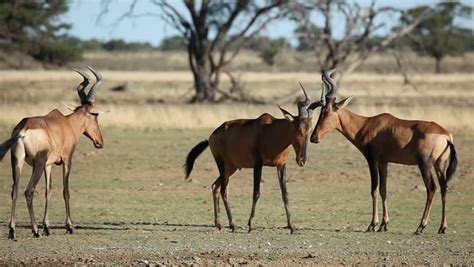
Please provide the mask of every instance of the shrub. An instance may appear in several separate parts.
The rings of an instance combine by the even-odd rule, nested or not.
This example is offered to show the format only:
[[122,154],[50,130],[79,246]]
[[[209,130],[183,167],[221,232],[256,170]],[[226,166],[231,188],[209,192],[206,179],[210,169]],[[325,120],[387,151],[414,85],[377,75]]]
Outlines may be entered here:
[[64,65],[70,62],[80,60],[82,57],[82,50],[78,47],[66,41],[62,40],[58,40],[56,41],[38,41],[36,46],[29,54],[38,60],[47,63],[58,65]]

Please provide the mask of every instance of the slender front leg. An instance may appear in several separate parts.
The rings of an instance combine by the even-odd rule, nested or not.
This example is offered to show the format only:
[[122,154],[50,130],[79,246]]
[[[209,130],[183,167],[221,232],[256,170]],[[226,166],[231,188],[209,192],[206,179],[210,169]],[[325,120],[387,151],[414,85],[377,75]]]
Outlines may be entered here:
[[71,169],[71,167],[70,162],[68,163],[64,163],[63,166],[63,195],[65,203],[66,215],[66,227],[67,233],[71,234],[74,232],[74,228],[71,220],[70,211],[70,206],[69,201],[70,197],[69,188],[69,177]]
[[51,174],[52,165],[48,165],[44,167],[45,181],[45,207],[43,223],[43,235],[48,236],[50,235],[49,221],[48,216],[48,208],[49,202],[51,198],[52,193]]
[[235,232],[237,228],[233,221],[230,206],[228,199],[227,193],[229,181],[231,176],[236,170],[236,168],[234,167],[229,166],[225,166],[225,175],[222,180],[221,185],[220,191],[222,199],[223,200],[226,211],[228,217],[229,225],[233,233],[234,232]]
[[221,185],[220,191],[222,199],[223,200],[227,215],[228,216],[229,226],[231,228],[232,232],[235,232],[236,228],[236,226],[233,221],[232,215],[228,200],[227,193],[227,189],[229,181],[229,177],[225,177],[222,184]]
[[387,203],[387,190],[386,186],[387,182],[387,163],[380,163],[379,166],[379,172],[380,190],[380,194],[382,199],[383,213],[383,219],[381,224],[378,230],[378,232],[386,232],[387,230],[387,226],[389,221],[389,217]]
[[371,192],[373,208],[372,215],[372,220],[367,229],[367,232],[374,232],[375,228],[378,223],[378,202],[377,204],[378,198],[378,167],[377,163],[371,160],[368,160],[369,167],[371,178]]
[[287,218],[287,226],[290,230],[292,234],[293,233],[297,230],[296,226],[292,223],[290,206],[289,203],[289,196],[286,185],[287,184],[286,171],[286,164],[284,164],[280,166],[277,166],[278,177],[279,179],[279,183],[281,191]]
[[262,163],[262,159],[258,156],[254,166],[254,181],[253,196],[252,207],[250,217],[248,223],[250,233],[252,230],[256,230],[255,219],[255,211],[257,202],[260,196],[260,187],[261,181],[262,167],[263,167]]
[[39,156],[33,164],[33,170],[31,178],[29,183],[25,192],[25,195],[29,212],[32,229],[32,231],[34,235],[34,237],[40,237],[34,213],[33,204],[34,192],[37,185],[41,177],[42,171],[44,167],[46,160]]
[[219,191],[221,184],[221,177],[220,175],[212,185],[212,190],[214,206],[214,213],[215,221],[215,225],[220,231],[222,228],[222,226],[219,219],[220,208],[219,205]]
[[11,162],[13,182],[12,186],[11,197],[12,198],[11,215],[9,225],[9,230],[8,239],[12,240],[15,239],[15,228],[16,224],[15,221],[16,205],[18,194],[18,186],[21,173],[24,162],[25,154],[24,149],[22,145],[17,145],[12,148],[11,157]]

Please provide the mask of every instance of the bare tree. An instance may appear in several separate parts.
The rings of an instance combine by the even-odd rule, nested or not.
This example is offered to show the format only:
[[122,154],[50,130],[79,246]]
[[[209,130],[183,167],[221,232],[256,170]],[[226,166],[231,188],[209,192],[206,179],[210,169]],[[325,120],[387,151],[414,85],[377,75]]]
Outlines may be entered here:
[[[217,93],[224,98],[240,101],[245,101],[242,91],[237,94],[218,89],[222,73],[228,75],[235,89],[237,79],[226,69],[249,40],[254,37],[275,19],[283,17],[289,13],[290,9],[284,8],[289,0],[202,0],[198,1],[190,0],[174,1],[160,0],[148,0],[158,8],[161,12],[149,11],[139,14],[135,13],[136,6],[140,4],[138,0],[130,1],[129,9],[118,18],[116,24],[120,23],[123,19],[145,16],[159,16],[178,31],[186,40],[189,67],[193,74],[195,94],[190,102],[213,102],[217,100]],[[102,7],[97,22],[110,11],[110,6],[114,0],[102,0]]]
[[186,12],[179,10],[176,5],[176,1],[152,0],[152,2],[161,8],[163,16],[169,24],[178,30],[187,41],[188,63],[194,77],[195,95],[191,102],[207,102],[216,100],[216,93],[220,92],[219,85],[222,73],[230,74],[226,68],[237,55],[245,43],[259,32],[272,21],[284,15],[281,7],[285,4],[285,0],[276,0],[254,1],[248,0],[226,1],[213,1],[205,0],[199,1],[183,0]]
[[[383,37],[375,38],[374,33],[385,24],[377,19],[385,15],[396,15],[397,13],[401,16],[405,15],[404,11],[385,6],[381,7],[375,7],[375,0],[372,1],[369,7],[365,8],[361,7],[359,3],[339,0],[309,0],[303,1],[296,7],[296,14],[294,17],[300,25],[298,32],[299,35],[307,38],[306,43],[316,54],[321,69],[332,69],[344,66],[345,73],[350,73],[359,66],[373,53],[387,46],[396,39],[410,32],[421,20],[427,14],[428,9],[424,11],[415,19],[410,23]],[[342,37],[336,37],[334,31],[336,23],[344,26]],[[313,18],[322,18],[322,23],[318,24],[312,21]]]

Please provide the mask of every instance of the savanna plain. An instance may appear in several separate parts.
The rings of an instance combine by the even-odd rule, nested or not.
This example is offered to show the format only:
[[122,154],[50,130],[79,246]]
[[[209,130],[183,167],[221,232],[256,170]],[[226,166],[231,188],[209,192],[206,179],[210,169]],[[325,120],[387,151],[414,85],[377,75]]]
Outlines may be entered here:
[[[0,164],[0,264],[156,264],[160,265],[319,264],[441,264],[474,265],[474,187],[472,174],[474,170],[474,78],[471,72],[453,72],[439,75],[418,71],[410,76],[412,85],[403,85],[403,77],[395,73],[378,73],[368,69],[345,76],[340,85],[340,96],[355,96],[348,109],[366,116],[389,112],[401,118],[436,121],[453,133],[459,160],[457,172],[448,189],[448,229],[445,235],[436,234],[442,216],[440,196],[437,191],[428,226],[422,235],[414,235],[424,208],[426,195],[425,188],[417,167],[390,164],[388,174],[388,204],[390,215],[389,231],[384,233],[364,233],[371,219],[370,177],[367,165],[361,153],[338,132],[331,133],[319,144],[310,144],[308,150],[308,161],[303,168],[297,166],[293,151],[288,158],[288,187],[293,218],[299,230],[293,235],[285,227],[286,219],[275,168],[263,168],[263,182],[256,214],[257,231],[247,234],[247,222],[251,206],[253,179],[251,170],[243,169],[234,175],[230,183],[229,199],[235,221],[242,228],[233,233],[227,228],[219,232],[213,225],[213,209],[211,185],[219,173],[209,150],[205,151],[197,161],[190,180],[185,181],[182,167],[186,155],[193,146],[204,139],[225,120],[256,117],[265,112],[282,117],[275,104],[259,105],[225,102],[214,104],[192,105],[183,103],[191,96],[192,78],[188,71],[115,70],[111,67],[96,66],[103,74],[105,82],[98,92],[98,107],[111,112],[99,116],[105,143],[105,148],[97,151],[86,137],[82,137],[75,154],[70,181],[72,217],[76,230],[72,235],[67,234],[64,226],[65,214],[62,192],[62,172],[60,167],[53,167],[53,195],[49,210],[53,235],[33,238],[24,197],[20,193],[17,206],[17,241],[7,240],[10,205],[11,175],[9,155]],[[58,101],[77,104],[74,88],[81,79],[71,70],[39,70],[17,71],[0,71],[0,140],[6,140],[14,126],[24,117],[45,114],[54,108],[68,112]],[[237,68],[236,71],[250,93],[258,97],[272,98],[294,92],[301,80],[314,99],[319,98],[321,85],[317,71],[259,70],[255,72]],[[44,182],[40,182],[36,190],[34,203],[37,221],[41,222],[44,205]],[[20,192],[24,191],[31,175],[31,168],[25,166],[20,182]],[[109,89],[126,81],[128,89],[124,92],[114,92]],[[86,57],[84,64],[98,65],[97,56]],[[297,107],[291,103],[281,103],[294,114]],[[225,210],[221,209],[221,222],[226,222]],[[314,125],[320,112],[316,109],[313,121]],[[223,88],[230,83],[224,79]]]

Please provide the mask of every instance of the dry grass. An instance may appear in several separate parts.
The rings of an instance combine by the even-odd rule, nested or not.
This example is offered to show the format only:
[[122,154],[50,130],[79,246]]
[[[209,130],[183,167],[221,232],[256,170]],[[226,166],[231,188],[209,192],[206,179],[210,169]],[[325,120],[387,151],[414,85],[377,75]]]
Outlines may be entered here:
[[[188,71],[119,71],[105,70],[101,72],[107,82],[193,82],[192,74]],[[57,81],[73,83],[81,81],[81,78],[74,72],[70,70],[0,70],[0,83],[15,82],[48,82]],[[307,82],[320,83],[320,74],[313,72],[256,72],[243,71],[235,73],[245,82],[250,83],[273,83],[277,82],[294,83],[298,81]],[[470,73],[453,73],[449,74],[415,74],[409,79],[415,83],[470,83],[474,82],[474,76]],[[396,83],[402,83],[403,77],[398,74],[382,74],[358,72],[345,76],[343,82],[350,84],[354,83],[383,83],[387,82]],[[228,77],[223,75],[222,82],[228,82]]]
[[[106,105],[102,107],[112,111],[99,117],[101,124],[106,127],[118,127],[148,130],[161,129],[202,129],[215,128],[225,121],[240,118],[254,118],[265,112],[269,113],[277,117],[282,117],[281,113],[275,105],[256,105],[234,104],[200,105],[159,104],[153,105],[124,105]],[[351,105],[350,110],[360,114],[369,116],[384,112],[388,112],[405,119],[419,119],[435,121],[449,129],[466,129],[470,130],[474,129],[473,118],[474,112],[468,107],[453,107],[447,108],[443,105],[417,106],[409,108],[392,106],[388,104],[377,106],[367,106],[359,104],[354,99],[355,103]],[[70,112],[58,103],[44,103],[36,106],[15,105],[1,106],[0,111],[1,117],[0,124],[7,125],[11,128],[24,117],[45,114],[56,107],[66,114]],[[294,106],[286,105],[286,109],[296,112]]]
[[[103,71],[105,82],[99,94],[99,105],[113,112],[100,117],[102,124],[106,126],[131,127],[145,129],[171,129],[214,128],[224,121],[239,118],[254,118],[266,111],[280,117],[280,112],[275,105],[255,105],[228,103],[209,105],[192,105],[182,104],[191,96],[192,78],[189,72],[147,72]],[[344,78],[339,92],[344,96],[356,96],[349,109],[364,115],[373,115],[383,112],[390,112],[402,118],[432,120],[437,122],[448,128],[474,128],[472,107],[474,103],[474,76],[469,74],[415,75],[412,80],[417,86],[418,91],[402,83],[402,77],[398,75],[384,75],[357,73]],[[67,112],[58,102],[77,103],[77,96],[73,89],[81,79],[73,71],[0,71],[0,123],[12,126],[24,117],[47,113],[53,108],[59,108]],[[241,77],[249,91],[257,97],[270,98],[288,94],[298,89],[296,81],[302,81],[315,99],[319,96],[320,84],[319,77],[313,73],[264,73],[242,72]],[[112,92],[108,88],[128,81],[129,91],[121,93]],[[293,104],[285,104],[290,111],[295,111]],[[228,81],[223,80],[223,87],[228,86]]]
[[[182,52],[171,52],[150,51],[146,52],[99,52],[85,53],[83,61],[79,64],[88,64],[101,69],[142,71],[151,70],[158,71],[181,70],[188,70],[188,61],[186,53]],[[293,71],[304,72],[317,72],[319,67],[313,52],[295,52],[290,50],[284,51],[277,55],[274,66],[267,66],[259,57],[257,52],[249,51],[242,51],[236,58],[228,68],[234,71],[245,71],[249,70],[261,72],[289,72]],[[360,66],[357,71],[383,74],[394,73],[398,73],[399,69],[393,56],[386,53],[376,53]],[[434,59],[427,57],[423,57],[406,51],[403,55],[403,64],[407,70],[418,73],[433,73],[435,64]],[[446,57],[443,61],[442,68],[444,72],[451,73],[463,72],[468,73],[474,71],[474,53],[467,53],[462,57]]]

